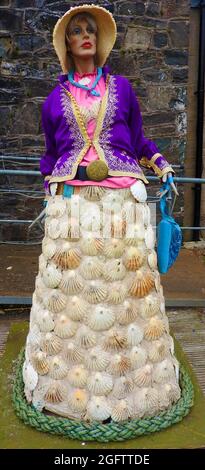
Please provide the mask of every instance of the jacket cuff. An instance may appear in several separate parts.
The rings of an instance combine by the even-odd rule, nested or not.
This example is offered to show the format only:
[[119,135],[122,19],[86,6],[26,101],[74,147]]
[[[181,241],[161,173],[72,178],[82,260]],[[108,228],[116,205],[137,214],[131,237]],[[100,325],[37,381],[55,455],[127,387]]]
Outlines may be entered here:
[[45,193],[48,197],[50,195],[49,186],[49,181],[48,180],[44,180],[44,187]]
[[156,153],[149,159],[146,157],[142,157],[139,161],[140,165],[141,165],[147,168],[151,168],[156,175],[160,177],[162,177],[165,173],[170,172],[175,173],[174,169],[171,166],[166,160],[161,153]]

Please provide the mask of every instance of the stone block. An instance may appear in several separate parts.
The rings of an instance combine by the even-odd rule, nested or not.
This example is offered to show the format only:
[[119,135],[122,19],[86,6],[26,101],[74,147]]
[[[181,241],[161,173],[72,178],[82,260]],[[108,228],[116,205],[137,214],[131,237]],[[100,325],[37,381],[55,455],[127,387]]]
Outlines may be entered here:
[[128,27],[128,29],[125,38],[125,43],[124,45],[125,49],[132,50],[138,49],[142,50],[146,50],[150,47],[151,43],[151,32],[148,30],[144,28],[140,27]]

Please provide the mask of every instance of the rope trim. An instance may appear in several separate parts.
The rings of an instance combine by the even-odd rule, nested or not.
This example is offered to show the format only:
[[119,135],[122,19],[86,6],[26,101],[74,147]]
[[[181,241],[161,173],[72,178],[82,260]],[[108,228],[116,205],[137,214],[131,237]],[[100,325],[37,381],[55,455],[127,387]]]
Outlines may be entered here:
[[182,392],[181,396],[177,403],[173,405],[171,409],[164,411],[153,417],[142,419],[135,419],[121,423],[113,423],[103,424],[96,422],[89,424],[66,418],[49,416],[35,409],[33,405],[27,403],[24,393],[24,384],[22,374],[22,368],[24,360],[24,349],[19,353],[13,390],[13,404],[17,415],[25,423],[35,428],[39,431],[85,441],[97,441],[101,442],[122,441],[129,439],[133,439],[139,436],[146,435],[151,433],[160,431],[170,426],[179,422],[189,413],[190,409],[193,405],[194,392],[192,383],[190,378],[184,367],[180,366],[180,384]]

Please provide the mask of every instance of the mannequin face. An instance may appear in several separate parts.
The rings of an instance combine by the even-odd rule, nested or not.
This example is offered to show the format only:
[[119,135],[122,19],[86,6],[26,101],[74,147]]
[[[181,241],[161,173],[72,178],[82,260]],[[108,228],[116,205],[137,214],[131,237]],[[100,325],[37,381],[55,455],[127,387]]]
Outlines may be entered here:
[[[87,22],[86,20],[79,20],[78,22],[66,35],[68,46],[68,50],[70,50],[72,54],[73,58],[84,59],[90,59],[95,57],[96,51],[96,46],[97,40],[96,33],[93,29]],[[91,43],[84,46],[82,45],[87,42]]]

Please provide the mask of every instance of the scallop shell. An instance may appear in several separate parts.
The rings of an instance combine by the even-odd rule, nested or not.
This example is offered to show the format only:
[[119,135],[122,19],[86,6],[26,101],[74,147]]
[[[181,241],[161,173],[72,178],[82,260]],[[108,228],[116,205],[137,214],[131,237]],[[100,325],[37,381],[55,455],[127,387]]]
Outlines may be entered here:
[[111,407],[108,402],[108,401],[105,397],[101,396],[93,396],[89,402],[88,401],[87,410],[87,416],[94,420],[101,421],[105,420],[109,418],[111,414]]
[[116,379],[113,390],[112,395],[120,399],[127,397],[128,394],[132,392],[134,388],[134,384],[132,378],[127,376],[123,376],[121,377]]
[[56,251],[56,245],[54,241],[50,239],[45,237],[42,242],[42,252],[44,256],[47,260],[52,258],[54,255]]
[[58,289],[52,289],[46,297],[44,297],[44,302],[46,307],[54,313],[58,313],[62,311],[66,306],[67,302],[67,297]]
[[126,270],[122,262],[122,260],[118,259],[114,259],[112,260],[107,262],[104,266],[104,272],[103,272],[105,280],[108,281],[114,281],[123,280],[126,274]]
[[39,257],[39,272],[42,274],[43,273],[47,266],[47,260],[42,252],[41,255]]
[[46,334],[42,341],[42,350],[48,354],[50,355],[54,355],[59,353],[62,349],[62,342],[55,334],[48,332],[50,333],[46,333]]
[[80,264],[82,256],[80,250],[76,248],[70,248],[70,243],[68,242],[64,242],[62,246],[56,253],[53,258],[52,258],[55,263],[63,269],[72,269],[77,268]]
[[71,409],[75,412],[83,412],[86,408],[86,407],[89,397],[88,392],[87,394],[86,390],[81,389],[77,389],[70,393],[68,400],[68,404]]
[[47,266],[42,276],[44,282],[47,287],[54,288],[58,287],[59,284],[61,280],[62,276],[61,272],[53,265],[48,265],[50,266]]
[[105,188],[98,186],[90,186],[90,185],[81,188],[81,196],[88,200],[94,201],[101,200],[106,191]]
[[70,384],[75,387],[79,388],[83,388],[87,383],[88,376],[88,372],[83,365],[79,365],[81,366],[76,366],[69,370],[69,374],[68,379]]
[[133,323],[131,324],[130,324],[127,330],[127,340],[129,345],[132,346],[136,346],[141,343],[141,342],[143,338],[143,331],[141,327]]
[[66,346],[65,355],[66,359],[71,363],[74,364],[83,362],[84,358],[84,355],[82,351],[72,342],[71,342]]
[[141,180],[137,180],[135,183],[130,186],[130,191],[133,197],[140,203],[144,203],[147,199],[147,191],[145,185]]
[[137,204],[136,207],[136,215],[138,220],[142,221],[143,224],[146,228],[149,224],[150,226],[151,214],[150,208],[148,204]]
[[129,290],[130,295],[132,295],[138,297],[138,298],[146,296],[149,292],[154,286],[154,279],[151,273],[147,272],[144,272],[139,270],[136,274],[134,280],[132,281],[131,286]]
[[152,362],[158,362],[163,360],[166,356],[168,352],[168,348],[166,343],[161,339],[159,340],[157,340],[152,343],[149,350],[149,357]]
[[66,398],[66,388],[61,384],[57,382],[54,382],[50,384],[47,391],[44,396],[44,398],[47,402],[52,403],[59,403],[65,400]]
[[84,279],[89,280],[95,279],[99,278],[102,274],[103,270],[103,266],[101,262],[96,258],[88,257],[90,258],[84,258],[79,268],[79,271],[81,275],[82,275]]
[[139,387],[143,387],[151,385],[152,379],[152,366],[148,364],[143,367],[139,368],[138,370],[134,371],[133,376],[134,383]]
[[63,293],[71,295],[74,294],[79,293],[83,288],[84,287],[83,280],[78,274],[75,270],[70,270],[65,272],[64,272],[60,283],[59,286],[59,287],[63,292]]
[[87,317],[87,323],[90,327],[92,329],[96,331],[106,330],[110,328],[113,324],[115,320],[115,315],[111,310],[111,309],[106,307],[103,305],[97,305],[91,313],[90,311]]
[[75,296],[71,296],[69,299],[67,306],[67,314],[69,317],[71,319],[75,321],[79,321],[83,319],[87,312],[88,308],[87,304],[86,303],[81,297]]
[[45,230],[46,236],[47,236],[54,240],[60,237],[61,233],[61,229],[60,220],[56,218],[52,218],[48,217],[45,222]]
[[137,223],[133,224],[129,224],[127,228],[125,241],[126,245],[137,245],[139,242],[144,240],[145,234],[145,230],[144,226],[140,223]]
[[165,330],[163,322],[159,319],[155,317],[152,317],[149,321],[148,325],[145,327],[144,334],[145,338],[150,341],[158,339],[161,337]]
[[158,314],[159,312],[160,305],[159,304],[159,299],[151,294],[144,298],[140,308],[140,312],[141,316],[145,319],[147,319]]
[[56,379],[62,379],[66,377],[68,373],[68,369],[66,364],[63,360],[62,358],[56,356],[52,358],[50,362],[50,369],[49,374],[51,378]]
[[35,290],[37,297],[40,301],[42,301],[47,290],[44,283],[42,278],[41,275],[37,275],[35,281]]
[[34,353],[32,358],[32,362],[35,369],[40,375],[46,375],[49,371],[49,361],[48,361],[46,353],[42,351],[38,351]]
[[111,360],[110,364],[108,368],[108,372],[115,375],[123,375],[127,373],[131,368],[131,360],[127,357],[120,354],[115,354]]
[[100,253],[103,249],[104,244],[102,239],[98,238],[97,238],[91,233],[86,236],[82,237],[82,238],[80,242],[80,247],[84,255],[93,256],[94,256]]
[[149,265],[151,269],[156,270],[157,268],[157,255],[155,251],[153,250],[148,256],[147,258],[148,262]]
[[115,191],[108,192],[104,195],[103,200],[103,208],[106,212],[107,209],[110,210],[114,211],[116,213],[120,211],[121,211],[123,202],[124,202],[123,197],[118,193],[120,192],[113,190]]
[[88,328],[84,325],[78,329],[78,330],[76,334],[76,341],[79,346],[84,348],[88,348],[94,346],[96,343],[96,337],[94,333]]
[[69,319],[66,315],[63,314],[59,316],[59,317],[56,321],[55,326],[54,333],[58,336],[63,339],[72,337],[76,332],[78,327],[78,324]]
[[112,238],[107,241],[105,246],[104,247],[104,253],[106,257],[111,258],[118,258],[122,256],[124,249],[124,244],[122,240],[116,238]]
[[30,330],[27,336],[27,345],[29,344],[34,347],[37,346],[39,346],[41,339],[41,333],[37,324],[34,324]]
[[105,338],[104,342],[103,343],[103,348],[108,351],[119,351],[127,347],[127,340],[124,334],[122,334],[119,332],[115,330],[110,330]]
[[149,249],[153,250],[155,246],[155,236],[154,231],[152,227],[152,225],[149,225],[146,230],[145,233],[145,243],[148,249]]
[[139,346],[134,346],[131,351],[130,354],[131,367],[134,369],[141,367],[142,367],[146,364],[147,358],[147,354],[145,349]]
[[170,379],[171,379],[175,378],[175,374],[174,367],[172,363],[172,362],[167,359],[163,360],[163,361],[156,365],[156,367],[153,373],[153,378],[155,382],[160,384],[165,383]]
[[38,375],[37,373],[30,362],[26,362],[26,360],[23,365],[22,371],[23,373],[23,378],[25,386],[29,391],[33,391],[35,388],[38,382]]
[[46,208],[46,211],[49,216],[56,217],[61,217],[66,211],[66,200],[61,197],[62,198],[56,197],[53,200],[51,197]]
[[78,241],[80,237],[80,228],[79,217],[70,217],[69,220],[68,228],[68,232],[67,237],[71,242]]
[[126,220],[123,220],[122,216],[116,215],[116,214],[112,217],[111,224],[111,236],[115,238],[121,238],[125,236],[126,230],[127,225]]
[[108,354],[103,351],[102,350],[102,349],[98,347],[94,347],[89,353],[86,358],[86,366],[89,370],[94,371],[101,371],[106,369],[109,363],[109,358]]
[[109,393],[112,390],[113,386],[113,380],[111,376],[103,372],[96,372],[91,374],[90,378],[88,380],[87,386],[89,391],[95,395],[105,395]]
[[158,391],[155,389],[151,387],[145,387],[143,388],[137,392],[134,398],[134,414],[136,415],[140,414],[141,415],[146,414],[155,415],[159,407],[158,402],[159,404],[159,398]]
[[132,407],[128,401],[123,399],[118,402],[113,408],[111,415],[112,420],[116,422],[120,422],[128,420],[132,415]]
[[101,219],[100,208],[94,203],[86,203],[88,204],[84,204],[81,208],[80,215],[80,224],[83,230],[95,231],[100,230]]
[[86,300],[91,303],[97,303],[101,302],[105,300],[107,296],[107,289],[99,284],[96,283],[96,281],[91,281],[89,286],[88,284],[84,289],[83,294]]
[[130,323],[135,320],[138,314],[138,309],[136,305],[131,302],[127,300],[126,299],[123,303],[122,307],[120,307],[117,313],[117,319],[120,325],[126,325]]
[[119,282],[119,283],[117,282],[112,284],[112,290],[111,288],[108,292],[107,302],[110,303],[114,304],[118,304],[124,301],[127,294],[127,287]]
[[55,324],[51,315],[49,312],[50,311],[45,310],[42,314],[38,316],[38,324],[41,332],[47,333],[48,332],[52,331],[54,328]]
[[167,396],[170,402],[173,403],[174,403],[179,400],[179,399],[181,395],[181,391],[179,385],[174,384],[170,383],[172,384],[164,384],[162,388],[162,390],[160,390],[160,397],[162,392],[163,393],[164,392]]
[[123,261],[125,266],[128,271],[135,271],[140,268],[143,264],[145,257],[142,249],[132,246],[127,249],[126,252],[123,257]]
[[136,223],[136,203],[132,201],[128,200],[129,201],[124,202],[123,207],[123,219],[126,220],[127,223],[131,223],[132,224]]

